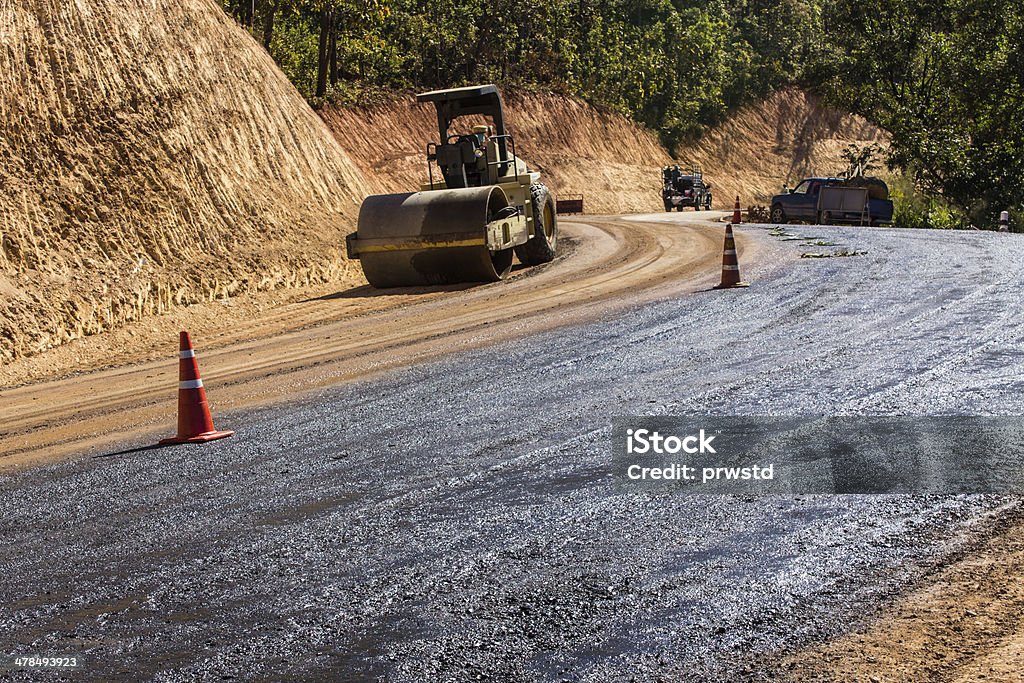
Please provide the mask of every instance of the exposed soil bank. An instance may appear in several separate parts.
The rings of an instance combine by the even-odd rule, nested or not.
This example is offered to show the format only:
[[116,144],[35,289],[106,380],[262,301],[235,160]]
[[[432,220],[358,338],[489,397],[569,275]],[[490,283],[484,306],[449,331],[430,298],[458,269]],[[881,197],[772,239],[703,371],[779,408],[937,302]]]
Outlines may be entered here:
[[[242,308],[295,300],[294,293],[328,285],[338,290],[363,284],[360,268],[344,259],[343,238],[355,225],[358,205],[367,193],[414,190],[425,177],[424,144],[437,136],[433,112],[406,95],[385,106],[349,110],[326,108],[318,118],[256,42],[211,0],[145,1],[82,0],[71,5],[53,0],[28,0],[10,6],[0,22],[0,124],[0,365],[0,387],[79,370],[71,352],[23,369],[16,363],[85,337],[135,327],[127,336],[161,338],[165,331],[152,318],[172,312],[186,322],[190,306],[243,298]],[[546,93],[506,91],[508,120],[520,153],[534,164],[559,195],[584,194],[587,213],[630,213],[660,209],[660,168],[671,160],[655,135],[618,114],[603,112],[578,99]],[[849,143],[883,138],[861,120],[830,110],[808,94],[789,89],[739,113],[690,152],[679,152],[704,164],[720,206],[729,206],[737,191],[746,199],[772,190],[802,169],[835,170],[839,151]],[[112,341],[105,363],[118,363],[121,344]]]
[[764,101],[741,108],[726,122],[708,132],[693,149],[682,152],[701,165],[715,187],[718,204],[728,207],[738,194],[744,207],[751,203],[764,204],[787,184],[792,188],[802,177],[816,175],[834,175],[847,167],[841,153],[851,144],[860,147],[873,144],[888,148],[889,138],[887,133],[860,117],[827,106],[819,96],[796,88],[788,88],[774,94]]
[[[671,160],[655,135],[620,115],[601,111],[577,98],[537,92],[505,92],[506,126],[515,138],[517,152],[542,173],[547,184],[559,195],[584,194],[586,213],[604,214],[633,213],[660,209],[660,168]],[[439,138],[433,105],[416,103],[411,94],[389,104],[355,109],[327,107],[321,113],[337,139],[380,192],[403,192],[415,190],[426,180],[425,144]]]
[[0,12],[0,172],[0,362],[37,354],[73,339],[110,330],[169,309],[245,293],[347,278],[351,270],[339,247],[367,190],[364,179],[318,118],[261,48],[211,0],[78,0],[20,0]]
[[[545,175],[545,180],[559,195],[584,194],[586,213],[605,214],[661,211],[660,168],[674,162],[654,134],[620,115],[600,111],[578,99],[546,92],[506,93],[507,125],[516,138],[518,151]],[[682,164],[699,163],[713,186],[717,208],[731,208],[738,194],[744,207],[753,202],[763,202],[786,184],[812,174],[834,174],[846,167],[841,154],[850,145],[888,144],[888,134],[860,117],[828,107],[819,97],[795,87],[777,92],[764,101],[740,109],[722,125],[710,130],[697,145],[677,151]],[[329,107],[320,112],[335,136],[379,192],[404,192],[415,188],[426,179],[425,143],[438,138],[433,105],[419,105],[410,94],[386,105],[349,109]]]

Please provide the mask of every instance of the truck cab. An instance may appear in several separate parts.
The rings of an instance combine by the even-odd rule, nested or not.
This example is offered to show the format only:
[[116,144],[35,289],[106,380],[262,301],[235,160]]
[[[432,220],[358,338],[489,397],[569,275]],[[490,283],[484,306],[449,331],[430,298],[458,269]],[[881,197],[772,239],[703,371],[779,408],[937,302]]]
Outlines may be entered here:
[[841,182],[839,178],[813,177],[803,179],[796,187],[783,194],[775,195],[772,200],[771,211],[771,221],[777,223],[784,223],[795,220],[817,221],[819,195],[822,187],[837,184]]

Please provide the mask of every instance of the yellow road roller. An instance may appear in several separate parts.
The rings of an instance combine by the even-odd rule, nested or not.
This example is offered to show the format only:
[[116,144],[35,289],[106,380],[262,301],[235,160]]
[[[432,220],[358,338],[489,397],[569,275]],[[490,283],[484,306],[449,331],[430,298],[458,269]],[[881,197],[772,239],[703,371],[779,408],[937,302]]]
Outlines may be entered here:
[[[418,93],[416,100],[435,104],[440,141],[426,144],[428,178],[418,192],[369,196],[361,204],[356,232],[346,238],[348,257],[359,260],[369,284],[377,288],[497,281],[509,274],[515,254],[523,264],[533,266],[553,260],[557,247],[557,222],[554,196],[516,153],[514,138],[506,132],[501,95],[494,84]],[[453,122],[461,118],[465,129],[453,131]]]

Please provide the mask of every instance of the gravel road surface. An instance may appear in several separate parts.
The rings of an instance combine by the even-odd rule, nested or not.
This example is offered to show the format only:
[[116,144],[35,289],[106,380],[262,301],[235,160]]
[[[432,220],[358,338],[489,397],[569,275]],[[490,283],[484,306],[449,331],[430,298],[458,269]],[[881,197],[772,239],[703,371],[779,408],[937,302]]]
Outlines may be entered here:
[[[1018,235],[850,228],[743,226],[739,231],[758,258],[741,264],[750,289],[700,292],[638,303],[602,319],[466,350],[308,394],[291,404],[217,414],[218,427],[237,429],[236,437],[207,445],[144,450],[129,442],[107,453],[0,475],[0,642],[7,653],[86,653],[75,679],[422,681],[762,680],[784,654],[845,631],[885,600],[980,542],[995,519],[1016,516],[1019,500],[978,496],[683,496],[628,490],[610,480],[609,424],[615,416],[659,414],[1021,414],[1024,320],[1018,310],[1024,272]],[[681,214],[640,218],[649,221],[687,221]]]

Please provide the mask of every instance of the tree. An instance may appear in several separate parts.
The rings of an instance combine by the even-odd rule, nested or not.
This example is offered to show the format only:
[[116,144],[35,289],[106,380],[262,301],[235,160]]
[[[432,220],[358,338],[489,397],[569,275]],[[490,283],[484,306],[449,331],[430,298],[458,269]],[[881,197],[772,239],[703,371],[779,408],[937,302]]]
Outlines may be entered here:
[[912,170],[922,190],[942,196],[962,209],[977,225],[993,225],[1001,208],[1022,206],[1024,199],[1020,178],[1024,159],[1023,126],[1021,118],[1021,49],[1018,38],[1024,26],[1021,7],[1016,0],[890,0],[882,9],[870,4],[831,0],[828,29],[836,49],[825,82],[833,100],[875,121],[892,133],[892,146],[888,161],[892,166]]
[[327,91],[328,73],[330,58],[329,50],[330,42],[330,35],[333,29],[333,7],[330,2],[324,2],[320,10],[318,61],[315,97],[320,98],[325,96]]
[[273,37],[275,21],[277,10],[278,0],[264,0],[261,4],[263,15],[263,27],[262,44],[269,52]]

